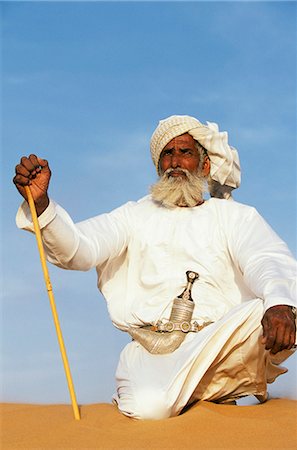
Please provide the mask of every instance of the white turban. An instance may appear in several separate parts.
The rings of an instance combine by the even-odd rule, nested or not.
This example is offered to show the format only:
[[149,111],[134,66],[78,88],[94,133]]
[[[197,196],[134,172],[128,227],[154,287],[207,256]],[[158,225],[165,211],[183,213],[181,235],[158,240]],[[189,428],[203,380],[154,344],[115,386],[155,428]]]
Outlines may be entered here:
[[174,115],[160,121],[151,138],[150,148],[153,161],[159,175],[159,162],[161,153],[165,146],[174,138],[183,134],[188,133],[206,149],[211,163],[210,174],[211,179],[222,185],[230,186],[232,188],[237,188],[240,184],[240,166],[238,154],[236,149],[228,145],[228,136],[227,132],[220,132],[217,124],[209,122],[205,125],[201,123],[193,117],[184,115],[180,116]]

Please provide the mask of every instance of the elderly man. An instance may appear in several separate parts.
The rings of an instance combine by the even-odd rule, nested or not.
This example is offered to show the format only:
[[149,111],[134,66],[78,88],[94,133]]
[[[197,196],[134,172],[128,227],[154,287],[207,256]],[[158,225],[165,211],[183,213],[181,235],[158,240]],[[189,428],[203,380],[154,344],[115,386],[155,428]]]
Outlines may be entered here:
[[[24,186],[29,184],[35,201],[44,243],[49,261],[64,269],[85,270],[96,268],[98,275],[98,286],[106,299],[111,320],[116,327],[129,333],[134,338],[122,351],[116,375],[117,385],[114,401],[125,415],[136,418],[155,419],[176,416],[186,407],[201,399],[223,403],[230,403],[243,396],[254,395],[262,402],[267,399],[267,385],[286,370],[278,365],[291,354],[295,343],[296,293],[296,264],[287,247],[253,208],[233,201],[230,192],[240,184],[240,167],[237,151],[228,145],[227,133],[219,131],[217,125],[212,123],[202,124],[195,118],[187,116],[172,116],[160,122],[151,139],[151,154],[159,176],[149,195],[136,202],[130,202],[109,213],[75,224],[64,209],[48,198],[47,192],[50,178],[48,162],[34,155],[23,157],[17,166],[14,182],[25,200]],[[33,231],[28,205],[25,201],[18,211],[17,224],[21,228]],[[211,198],[204,200],[207,183]]]

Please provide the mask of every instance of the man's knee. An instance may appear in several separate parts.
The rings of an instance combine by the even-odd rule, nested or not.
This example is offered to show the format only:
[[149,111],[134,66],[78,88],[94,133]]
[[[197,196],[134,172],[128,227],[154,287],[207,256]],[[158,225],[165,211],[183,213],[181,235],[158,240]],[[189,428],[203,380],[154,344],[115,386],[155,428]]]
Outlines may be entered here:
[[133,396],[131,396],[124,398],[120,398],[118,402],[118,406],[122,413],[126,415],[137,419],[156,420],[164,419],[170,417],[172,408],[167,401],[167,397],[166,393],[160,390],[147,388],[147,389],[142,388],[135,391]]

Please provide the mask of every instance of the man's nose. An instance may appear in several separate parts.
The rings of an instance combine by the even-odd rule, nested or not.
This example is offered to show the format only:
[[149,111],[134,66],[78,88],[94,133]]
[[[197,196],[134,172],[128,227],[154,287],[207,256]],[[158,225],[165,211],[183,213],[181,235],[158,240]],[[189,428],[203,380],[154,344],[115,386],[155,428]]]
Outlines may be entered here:
[[171,167],[174,168],[180,167],[180,159],[178,155],[172,155],[171,162]]

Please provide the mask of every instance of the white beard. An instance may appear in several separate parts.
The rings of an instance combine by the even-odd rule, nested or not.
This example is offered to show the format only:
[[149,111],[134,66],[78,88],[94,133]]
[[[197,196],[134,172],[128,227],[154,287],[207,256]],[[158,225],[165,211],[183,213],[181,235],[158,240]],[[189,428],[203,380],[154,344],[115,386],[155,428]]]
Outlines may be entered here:
[[177,206],[182,207],[193,207],[203,202],[203,194],[207,191],[206,182],[208,180],[199,173],[194,174],[185,169],[177,169],[186,175],[186,177],[183,176],[177,177],[170,176],[170,172],[178,170],[170,168],[166,170],[157,182],[150,189],[153,200],[160,203],[167,208],[173,208]]

